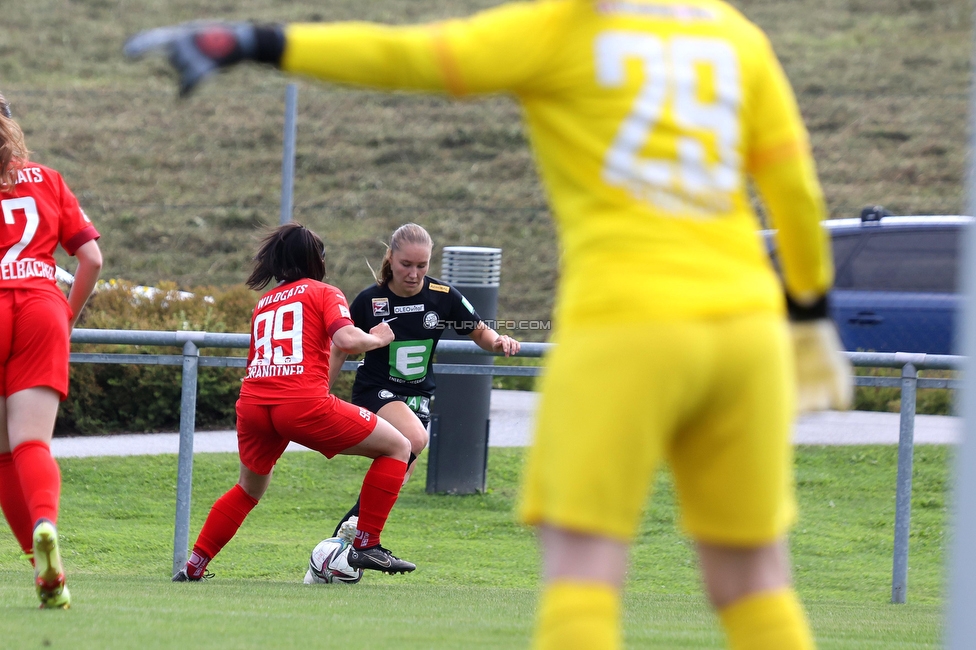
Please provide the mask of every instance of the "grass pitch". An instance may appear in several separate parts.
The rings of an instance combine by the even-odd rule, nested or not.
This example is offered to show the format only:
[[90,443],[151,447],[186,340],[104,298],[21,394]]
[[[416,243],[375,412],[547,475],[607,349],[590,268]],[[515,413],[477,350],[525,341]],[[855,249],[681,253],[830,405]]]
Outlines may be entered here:
[[[37,611],[29,574],[7,529],[0,531],[0,627],[3,647],[140,648],[200,648],[345,647],[354,642],[377,648],[510,648],[527,646],[535,610],[538,556],[531,532],[513,521],[522,449],[491,449],[487,494],[458,497],[424,494],[424,465],[403,493],[384,534],[384,544],[420,567],[407,577],[367,574],[359,585],[301,585],[309,553],[354,499],[368,461],[356,457],[326,461],[312,453],[288,453],[280,461],[272,487],[238,534],[210,566],[217,577],[200,585],[170,583],[176,468],[175,456],[61,460],[64,483],[60,527],[74,606],[67,612]],[[797,476],[802,518],[792,537],[798,587],[807,606],[821,648],[934,648],[938,645],[942,617],[943,557],[949,453],[945,447],[919,447],[916,452],[908,605],[889,605],[896,455],[895,447],[802,447],[797,452]],[[669,476],[662,472],[634,550],[625,606],[625,632],[629,648],[722,648],[723,635],[700,593],[691,545],[676,532],[674,495]],[[231,454],[198,454],[195,462],[191,536],[196,535],[212,502],[237,480],[237,458]]]

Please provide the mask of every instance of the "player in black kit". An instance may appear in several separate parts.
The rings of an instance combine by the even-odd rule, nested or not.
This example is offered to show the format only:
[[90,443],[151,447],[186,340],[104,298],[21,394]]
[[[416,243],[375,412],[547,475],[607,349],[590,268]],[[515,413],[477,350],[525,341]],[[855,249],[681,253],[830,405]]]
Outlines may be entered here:
[[[394,232],[383,260],[377,284],[362,291],[350,305],[351,316],[356,326],[366,331],[382,321],[390,324],[396,338],[389,346],[367,352],[356,376],[352,392],[352,404],[369,409],[394,425],[411,443],[411,455],[404,483],[413,472],[416,458],[427,445],[430,401],[435,387],[431,371],[431,362],[434,350],[445,329],[452,328],[460,334],[468,336],[484,350],[512,355],[520,351],[520,342],[506,335],[500,335],[484,323],[474,308],[456,288],[426,276],[433,245],[430,235],[418,224],[405,224]],[[347,355],[333,345],[330,362],[330,386],[334,384]],[[335,536],[344,521],[358,514],[358,501],[336,526]]]

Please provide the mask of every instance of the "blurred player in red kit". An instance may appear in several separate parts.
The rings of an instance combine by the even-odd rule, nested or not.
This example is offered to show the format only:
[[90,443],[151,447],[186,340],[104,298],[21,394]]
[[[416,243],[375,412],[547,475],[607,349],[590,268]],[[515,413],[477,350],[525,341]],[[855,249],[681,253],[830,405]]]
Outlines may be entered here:
[[[69,335],[95,285],[103,261],[96,239],[100,236],[57,171],[30,161],[20,126],[13,119],[5,98],[0,94],[0,207],[3,217],[0,227],[0,506],[18,542],[35,567],[35,584],[42,608],[69,608],[70,594],[65,582],[56,528],[60,493],[60,471],[49,450],[59,403],[68,395]],[[67,300],[56,284],[54,253],[58,245],[78,260],[77,272]]]
[[241,461],[239,482],[214,503],[185,567],[172,578],[174,582],[197,581],[206,576],[207,564],[232,538],[268,488],[273,468],[291,440],[331,458],[338,454],[365,456],[374,459],[363,481],[358,531],[347,561],[354,568],[377,570],[392,574],[414,571],[415,565],[398,558],[380,545],[380,535],[399,493],[407,467],[411,444],[396,428],[370,411],[340,400],[329,393],[329,361],[331,344],[353,355],[388,345],[395,335],[385,322],[366,332],[354,326],[344,294],[339,289],[321,281],[325,277],[324,244],[314,232],[292,222],[279,227],[263,239],[246,285],[257,291],[274,279],[277,284],[259,300],[253,314],[248,364],[236,410],[239,451]]

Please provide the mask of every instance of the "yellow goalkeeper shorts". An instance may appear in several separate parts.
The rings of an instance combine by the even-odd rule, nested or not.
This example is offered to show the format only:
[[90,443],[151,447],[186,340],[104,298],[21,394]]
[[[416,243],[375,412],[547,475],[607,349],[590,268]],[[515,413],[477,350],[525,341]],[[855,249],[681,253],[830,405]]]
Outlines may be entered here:
[[520,517],[528,524],[544,523],[580,532],[600,534],[628,541],[635,536],[659,461],[667,458],[673,470],[683,529],[696,540],[732,546],[759,546],[781,537],[796,517],[790,432],[794,413],[795,385],[792,353],[787,322],[779,315],[753,314],[704,321],[655,322],[637,325],[583,328],[562,333],[547,361],[534,442],[527,461],[520,504]]

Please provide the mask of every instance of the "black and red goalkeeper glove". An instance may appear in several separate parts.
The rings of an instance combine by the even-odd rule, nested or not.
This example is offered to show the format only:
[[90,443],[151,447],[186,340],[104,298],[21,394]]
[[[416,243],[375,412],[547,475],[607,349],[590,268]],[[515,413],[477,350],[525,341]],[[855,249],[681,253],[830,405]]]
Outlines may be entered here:
[[130,38],[122,50],[127,57],[138,58],[148,53],[159,51],[167,55],[169,61],[179,75],[179,96],[186,97],[201,80],[223,68],[248,60],[278,66],[284,49],[284,33],[281,25],[257,25],[245,22],[212,22],[198,21],[143,31]]

